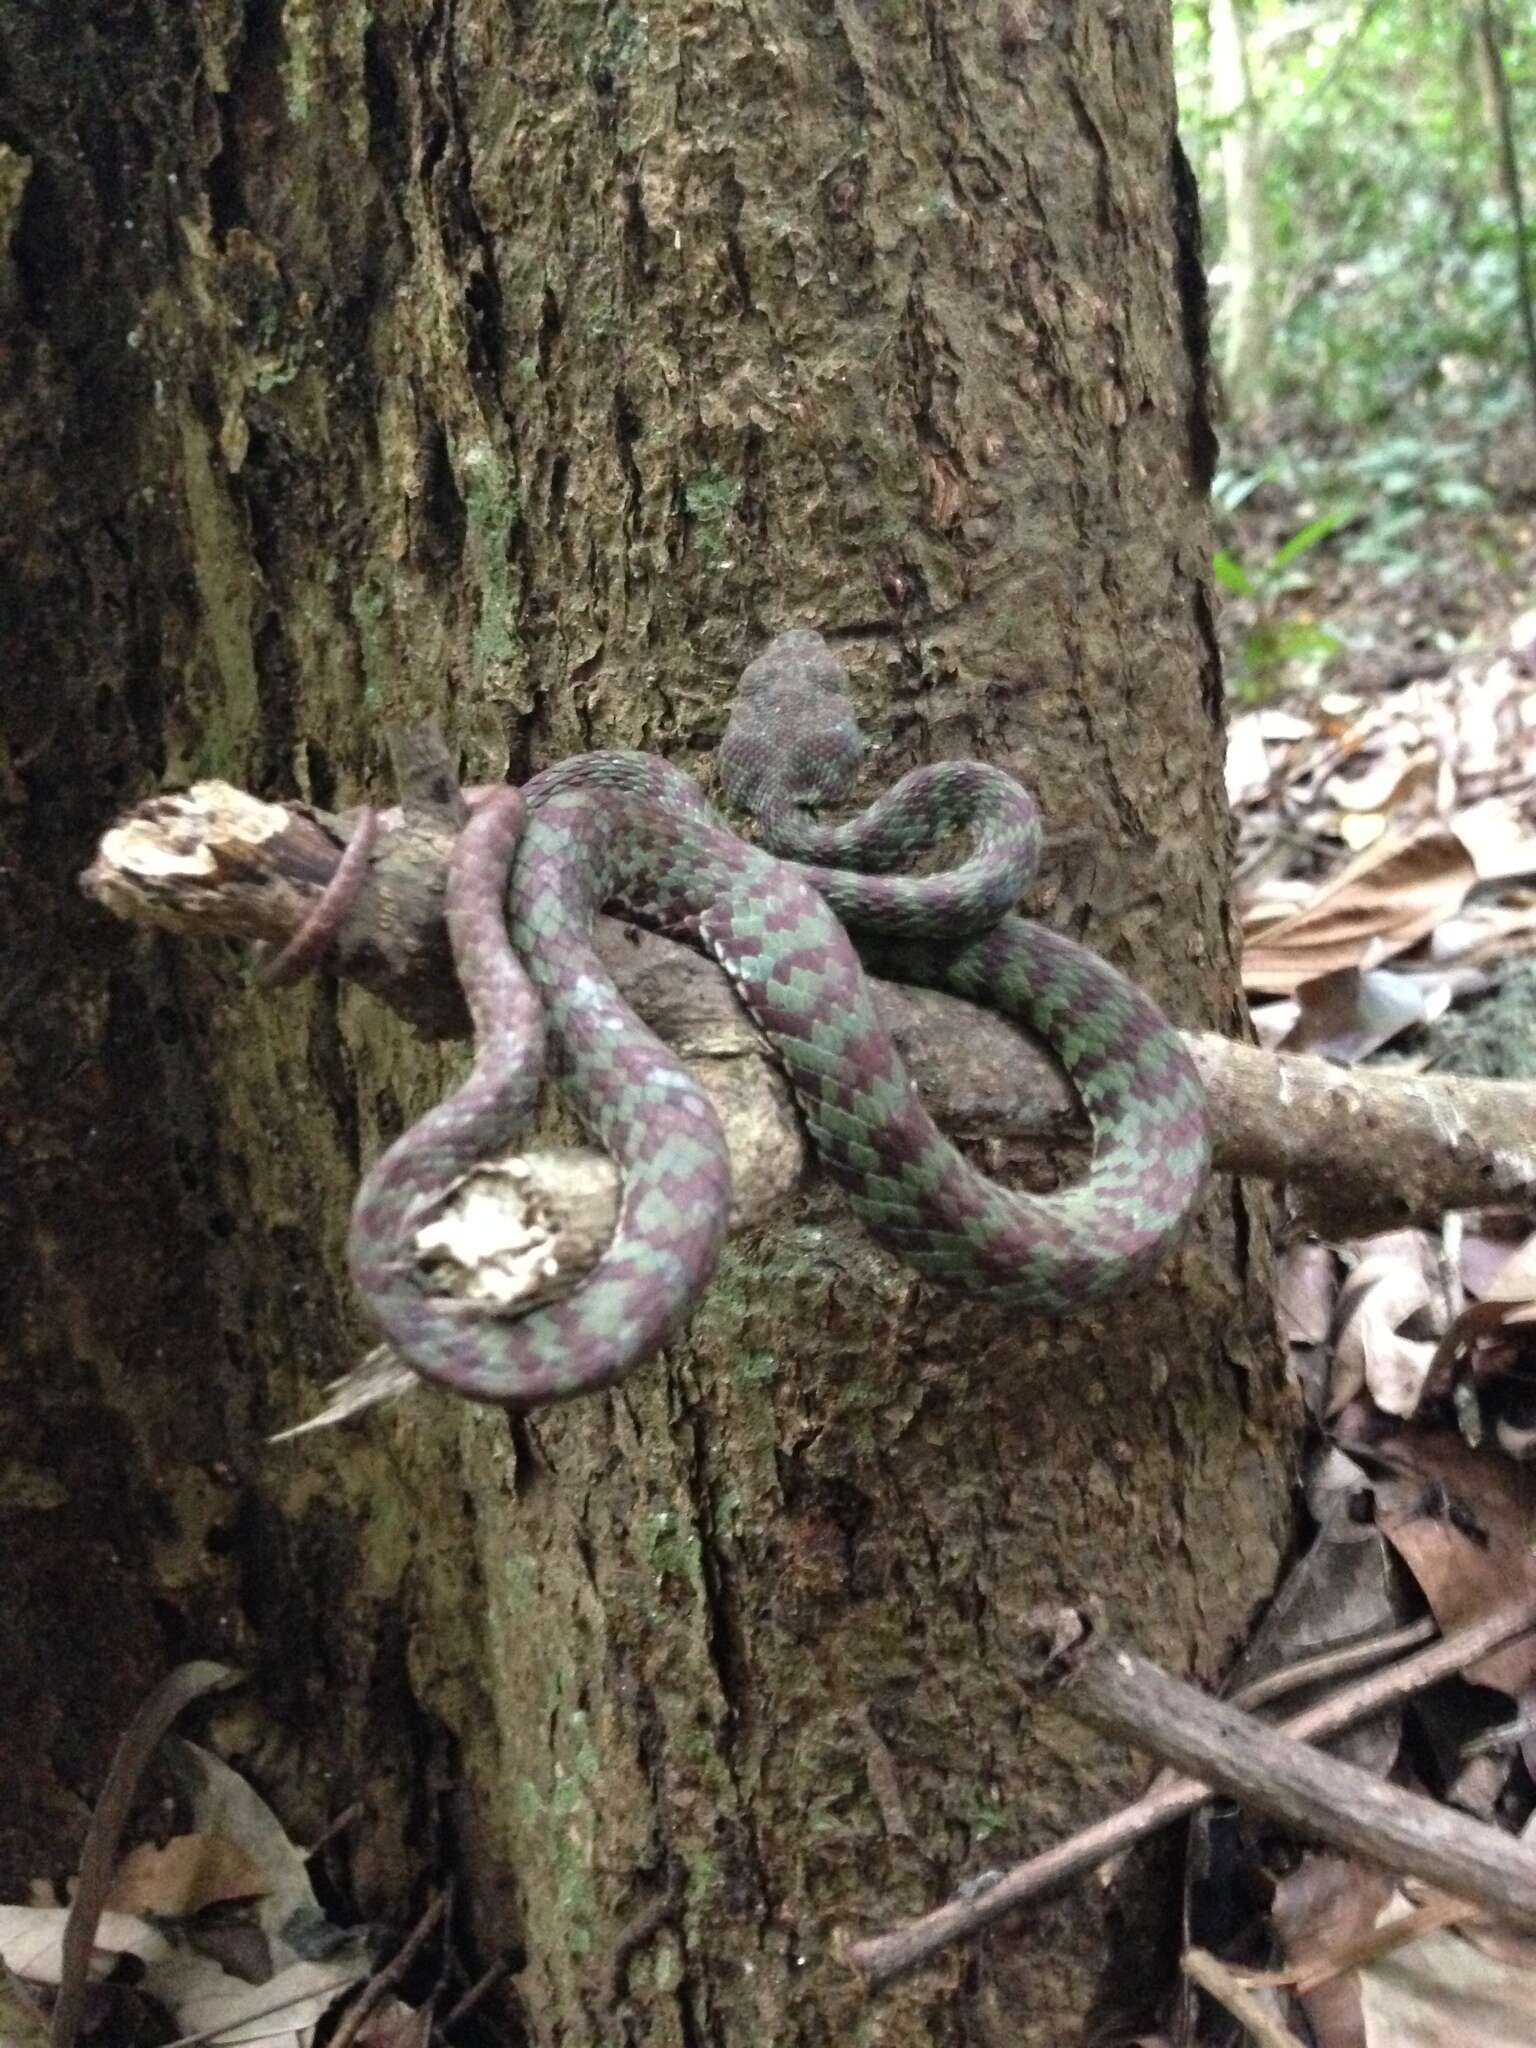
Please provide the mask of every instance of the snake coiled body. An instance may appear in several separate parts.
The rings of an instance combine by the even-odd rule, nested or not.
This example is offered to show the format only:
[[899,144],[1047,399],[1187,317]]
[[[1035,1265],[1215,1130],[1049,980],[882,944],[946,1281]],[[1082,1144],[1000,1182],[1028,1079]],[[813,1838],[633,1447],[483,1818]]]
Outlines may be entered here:
[[[476,1031],[470,1080],[383,1155],[359,1190],[348,1246],[353,1273],[391,1342],[422,1375],[471,1398],[522,1407],[606,1386],[659,1348],[706,1284],[725,1231],[731,1177],[719,1121],[700,1083],[622,1001],[594,949],[594,919],[606,908],[702,946],[721,963],[782,1064],[818,1153],[872,1233],[925,1277],[1038,1314],[1061,1315],[1099,1303],[1145,1276],[1178,1240],[1210,1164],[1202,1088],[1180,1039],[1150,1000],[1095,954],[1010,912],[1035,869],[1041,836],[1033,803],[1009,777],[975,762],[916,771],[851,824],[823,826],[814,808],[847,786],[862,750],[842,671],[816,633],[784,634],[745,674],[720,757],[728,796],[752,811],[775,853],[743,843],[678,771],[653,756],[613,752],[578,757],[480,806],[455,847],[447,896],[450,937]],[[504,1320],[424,1292],[408,1251],[413,1233],[468,1167],[512,1148],[533,1112],[547,1031],[568,1093],[622,1173],[621,1213],[609,1248],[568,1298]],[[1085,1182],[1049,1196],[1013,1193],[982,1175],[932,1123],[880,1019],[848,926],[867,936],[892,978],[936,984],[1019,1019],[1058,1053],[1094,1126],[1094,1157]],[[912,878],[888,872],[945,831],[970,829],[970,858],[942,874]]]

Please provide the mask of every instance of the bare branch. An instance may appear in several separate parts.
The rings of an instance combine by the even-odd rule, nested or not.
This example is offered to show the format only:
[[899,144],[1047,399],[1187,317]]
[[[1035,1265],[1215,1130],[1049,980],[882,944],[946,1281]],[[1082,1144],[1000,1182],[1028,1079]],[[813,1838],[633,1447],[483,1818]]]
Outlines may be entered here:
[[1290,2030],[1270,2016],[1258,1994],[1207,1950],[1191,1949],[1182,1958],[1181,1966],[1185,1975],[1217,2000],[1261,2048],[1302,2048],[1302,2044]]
[[[1202,1032],[1188,1038],[1210,1095],[1217,1167],[1290,1186],[1311,1221],[1355,1231],[1439,1215],[1447,1208],[1529,1203],[1536,1194],[1536,1089],[1511,1083],[1344,1071],[1314,1057],[1273,1055]],[[348,823],[302,807],[266,804],[220,782],[149,800],[108,831],[81,886],[120,918],[194,935],[288,942],[324,895],[350,835]],[[601,919],[599,948],[622,993],[644,1019],[694,1064],[722,1110],[736,1170],[738,1224],[758,1219],[791,1194],[808,1164],[794,1110],[764,1046],[719,970],[684,946]],[[882,1014],[933,1112],[961,1138],[1027,1140],[1053,1151],[1083,1126],[1075,1099],[1053,1062],[1008,1022],[943,994],[875,982]],[[449,962],[440,909],[453,823],[429,806],[379,813],[376,845],[353,913],[336,935],[333,968],[379,995],[427,1037],[464,1036],[468,1023]],[[548,1265],[558,1268],[558,1292],[572,1285],[606,1240],[616,1207],[617,1181],[598,1153],[530,1154],[494,1186],[480,1185],[472,1224],[445,1215],[436,1249],[446,1286],[479,1285],[490,1240],[526,1262],[498,1305],[527,1305],[549,1291]]]
[[1536,1933],[1536,1847],[1424,1796],[1386,1783],[1359,1767],[1332,1757],[1178,1680],[1117,1644],[1100,1640],[1071,1658],[1058,1697],[1071,1714],[1190,1773],[1253,1810],[1274,1816],[1305,1834],[1392,1871],[1419,1877],[1481,1908],[1493,1919]]
[[[1196,1810],[1210,1795],[1209,1785],[1176,1776],[1160,1782],[1135,1802],[1046,1850],[1011,1867],[984,1890],[952,1900],[926,1914],[881,1933],[842,1944],[842,1957],[873,1989],[918,1966],[947,1945],[972,1936],[1031,1901],[1052,1893]],[[1497,1646],[1536,1626],[1536,1598],[1528,1593],[1390,1666],[1343,1687],[1280,1724],[1283,1734],[1293,1741],[1323,1742],[1473,1664]],[[1306,1659],[1286,1675],[1293,1684],[1316,1682],[1320,1663],[1339,1665],[1340,1652],[1331,1651]],[[1274,1695],[1274,1680],[1265,1678],[1241,1696],[1249,1706]]]

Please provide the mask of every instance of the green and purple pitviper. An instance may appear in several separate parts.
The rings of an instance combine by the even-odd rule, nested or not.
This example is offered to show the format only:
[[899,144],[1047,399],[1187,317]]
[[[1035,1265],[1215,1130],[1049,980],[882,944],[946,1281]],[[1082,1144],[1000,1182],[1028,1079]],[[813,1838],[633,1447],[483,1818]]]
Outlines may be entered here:
[[[1092,952],[1012,913],[1038,864],[1041,831],[1033,801],[1008,775],[974,761],[916,769],[854,821],[823,826],[812,812],[849,788],[863,751],[842,667],[816,632],[786,632],[745,670],[719,757],[727,800],[751,813],[771,853],[743,843],[678,771],[652,755],[608,751],[575,758],[478,803],[453,849],[446,902],[450,942],[475,1029],[475,1060],[467,1083],[391,1145],[363,1180],[347,1247],[353,1276],[391,1344],[420,1375],[471,1399],[523,1408],[605,1387],[656,1352],[704,1289],[726,1234],[731,1168],[716,1112],[700,1083],[622,1001],[593,946],[594,919],[606,909],[701,946],[720,963],[783,1066],[818,1154],[872,1234],[926,1278],[1049,1317],[1091,1307],[1143,1278],[1176,1243],[1208,1177],[1209,1147],[1202,1085],[1178,1035],[1148,998]],[[425,1290],[412,1239],[468,1168],[511,1150],[533,1115],[549,1042],[569,1098],[622,1173],[620,1216],[608,1248],[568,1298],[504,1319]],[[1050,1196],[1012,1193],[983,1176],[931,1122],[880,1019],[847,926],[891,977],[945,988],[1018,1019],[1055,1051],[1084,1102],[1095,1134],[1087,1180]],[[956,828],[971,832],[969,858],[945,873],[915,878],[890,872]]]

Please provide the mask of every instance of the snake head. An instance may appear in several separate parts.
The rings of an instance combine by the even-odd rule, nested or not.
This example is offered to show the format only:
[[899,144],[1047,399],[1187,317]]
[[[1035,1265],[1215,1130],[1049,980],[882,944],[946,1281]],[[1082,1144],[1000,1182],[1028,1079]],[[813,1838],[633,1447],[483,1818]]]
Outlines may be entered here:
[[865,749],[843,666],[817,631],[801,628],[781,634],[743,671],[719,754],[723,787],[729,802],[758,816],[781,805],[814,806],[843,797],[853,785]]

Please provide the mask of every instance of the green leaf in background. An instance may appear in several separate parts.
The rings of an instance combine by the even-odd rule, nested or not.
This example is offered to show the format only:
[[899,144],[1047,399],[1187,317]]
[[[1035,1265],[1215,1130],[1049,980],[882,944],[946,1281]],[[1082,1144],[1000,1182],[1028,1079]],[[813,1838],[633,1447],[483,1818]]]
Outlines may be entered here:
[[1218,582],[1227,590],[1241,596],[1252,596],[1256,593],[1251,579],[1236,559],[1224,550],[1217,550],[1213,557],[1213,572]]
[[1312,621],[1277,621],[1262,629],[1264,658],[1271,663],[1291,661],[1307,658],[1326,658],[1340,652],[1344,643],[1336,634]]
[[1220,469],[1212,480],[1211,493],[1213,504],[1228,513],[1235,512],[1263,484],[1269,480],[1268,467],[1252,471]]
[[1305,525],[1277,550],[1270,565],[1272,571],[1277,573],[1354,517],[1350,510],[1338,509],[1319,516]]

